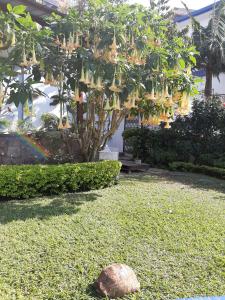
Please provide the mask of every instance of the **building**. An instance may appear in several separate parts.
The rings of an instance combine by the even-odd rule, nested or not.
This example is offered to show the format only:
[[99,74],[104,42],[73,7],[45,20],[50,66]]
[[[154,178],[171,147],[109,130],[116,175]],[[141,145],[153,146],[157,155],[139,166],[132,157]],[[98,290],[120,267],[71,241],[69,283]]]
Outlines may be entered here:
[[[183,16],[187,14],[187,12],[185,8],[178,8],[176,7],[172,10],[174,10],[175,19],[176,18]],[[191,12],[193,11],[192,9]]]
[[[217,5],[220,1],[213,2],[213,0],[212,0],[212,4],[197,10],[191,12],[191,16],[193,16],[201,25],[205,27],[207,26],[210,19],[212,18],[215,5]],[[225,79],[225,74],[220,74],[219,78],[215,77],[213,79],[213,92],[214,94],[225,95],[225,83],[224,85]],[[176,17],[175,21],[179,29],[181,30],[188,26],[190,27],[189,31],[191,36],[191,22],[190,15],[186,13],[185,15]],[[205,74],[204,70],[200,70],[195,74],[197,75],[201,77],[202,77],[203,81],[199,86],[199,90],[202,91],[204,90],[205,82]]]

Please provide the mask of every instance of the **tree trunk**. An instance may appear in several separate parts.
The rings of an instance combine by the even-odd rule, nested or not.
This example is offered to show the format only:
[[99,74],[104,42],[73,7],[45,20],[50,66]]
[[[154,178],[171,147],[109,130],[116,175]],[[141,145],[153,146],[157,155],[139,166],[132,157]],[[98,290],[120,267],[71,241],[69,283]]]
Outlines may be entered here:
[[[125,111],[114,111],[112,118],[111,117],[109,128],[106,123],[107,119],[106,119],[104,110],[98,112],[98,120],[97,125],[93,122],[86,124],[86,130],[79,132],[80,140],[79,138],[81,151],[83,158],[83,160],[87,162],[94,161],[96,160],[98,152],[104,148],[107,142],[113,135],[116,131],[124,118],[126,113]],[[95,109],[92,114],[92,121],[96,121],[95,116],[96,118]],[[88,124],[92,124],[89,127]],[[91,118],[91,115],[88,116]]]
[[78,125],[83,123],[83,115],[84,111],[83,108],[83,104],[81,103],[77,103],[77,125]]
[[212,86],[213,74],[211,65],[208,63],[206,67],[206,78],[205,89],[204,94],[206,98],[206,99],[212,96]]

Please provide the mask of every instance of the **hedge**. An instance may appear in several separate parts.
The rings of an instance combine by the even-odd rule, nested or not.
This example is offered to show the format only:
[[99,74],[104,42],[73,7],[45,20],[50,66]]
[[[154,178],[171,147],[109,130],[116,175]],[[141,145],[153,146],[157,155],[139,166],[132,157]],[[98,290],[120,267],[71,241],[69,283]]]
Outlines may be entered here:
[[182,162],[189,162],[198,165],[217,167],[225,169],[225,111],[222,100],[217,97],[212,97],[212,99],[194,99],[191,112],[188,116],[177,116],[175,121],[171,125],[171,129],[165,129],[160,126],[154,129],[144,127],[138,128],[126,129],[123,134],[125,143],[125,149],[141,160],[153,166],[166,167],[171,163],[179,161]]
[[174,162],[169,164],[169,168],[171,171],[175,171],[175,170],[191,172],[196,173],[200,173],[214,177],[221,179],[225,179],[225,169],[214,167],[207,166],[203,165],[195,165],[191,163],[179,162]]
[[22,165],[0,166],[0,199],[10,199],[29,198],[38,196],[59,194],[68,192],[85,191],[103,188],[112,185],[117,181],[121,166],[121,163],[117,161],[104,161],[100,162],[71,164],[55,165]]

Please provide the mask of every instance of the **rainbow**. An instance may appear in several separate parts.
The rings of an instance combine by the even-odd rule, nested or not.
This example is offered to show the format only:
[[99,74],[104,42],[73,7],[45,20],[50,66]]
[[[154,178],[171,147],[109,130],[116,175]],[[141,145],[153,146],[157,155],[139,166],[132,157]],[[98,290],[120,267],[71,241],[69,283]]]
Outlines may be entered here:
[[34,140],[31,136],[19,134],[20,133],[16,133],[16,137],[24,144],[30,147],[34,155],[41,159],[45,159],[49,157],[50,156],[50,152],[44,147],[39,143]]

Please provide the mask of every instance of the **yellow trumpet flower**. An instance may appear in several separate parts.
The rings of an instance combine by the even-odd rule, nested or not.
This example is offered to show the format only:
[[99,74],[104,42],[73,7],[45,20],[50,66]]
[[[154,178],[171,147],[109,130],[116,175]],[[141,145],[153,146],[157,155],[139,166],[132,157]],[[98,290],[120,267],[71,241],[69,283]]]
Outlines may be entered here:
[[37,65],[35,64],[39,64],[39,63],[36,58],[36,55],[34,47],[33,46],[32,55],[32,64]]
[[71,127],[70,123],[69,122],[68,114],[67,112],[66,121],[66,122],[63,128],[66,129],[70,129]]
[[164,127],[166,129],[170,129],[171,127],[170,123],[168,122],[167,121]]
[[165,98],[169,98],[170,96],[169,92],[168,91],[168,85],[166,85],[164,92],[164,96]]
[[85,74],[83,66],[81,72],[81,77],[79,81],[85,83],[86,77],[85,79]]
[[75,48],[79,48],[80,46],[79,36],[77,32],[76,34],[76,38],[75,45],[74,44]]
[[104,88],[104,86],[103,85],[100,77],[98,77],[97,81],[96,88],[98,91],[102,91]]
[[66,37],[64,35],[63,42],[61,48],[64,49],[68,48],[67,47],[66,41]]
[[115,84],[115,74],[113,80],[112,84],[109,88],[109,90],[114,91],[112,92],[117,92],[118,90],[117,86]]
[[11,45],[13,47],[15,47],[16,43],[16,39],[15,32],[14,30],[12,34]]
[[109,99],[107,99],[104,107],[104,110],[107,111],[111,110],[110,104],[109,103]]
[[116,37],[114,32],[114,34],[113,41],[109,48],[112,50],[116,51],[118,47],[116,41]]
[[20,65],[22,67],[26,67],[30,64],[29,63],[26,56],[25,49],[23,49],[22,56],[22,61]]
[[90,83],[90,77],[89,70],[87,70],[85,75],[85,79],[84,83],[87,85],[90,85],[91,81]]
[[60,119],[58,127],[58,129],[63,129],[64,127],[61,119]]
[[90,86],[88,86],[92,89],[96,88],[96,86],[94,80],[94,76],[91,76]]
[[115,95],[114,93],[113,98],[112,109],[115,110],[117,109],[117,100],[115,96]]
[[150,95],[150,99],[151,101],[155,101],[156,100],[154,88],[153,88]]
[[120,101],[119,97],[117,95],[116,102],[116,110],[121,110]]

